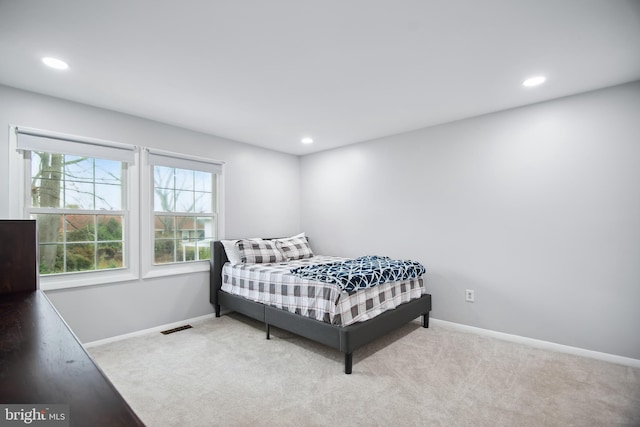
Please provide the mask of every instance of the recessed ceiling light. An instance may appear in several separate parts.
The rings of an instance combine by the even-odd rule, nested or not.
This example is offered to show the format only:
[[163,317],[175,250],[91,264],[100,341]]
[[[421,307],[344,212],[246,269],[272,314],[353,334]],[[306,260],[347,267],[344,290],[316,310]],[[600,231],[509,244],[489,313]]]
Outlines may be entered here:
[[304,137],[306,138],[302,138],[301,142],[304,144],[309,144],[313,143],[313,139],[309,137]]
[[46,65],[52,68],[60,70],[65,70],[69,68],[69,65],[65,62],[59,59],[51,57],[42,57],[42,62]]
[[546,81],[546,77],[542,76],[537,76],[526,79],[522,84],[523,86],[528,87],[538,86]]

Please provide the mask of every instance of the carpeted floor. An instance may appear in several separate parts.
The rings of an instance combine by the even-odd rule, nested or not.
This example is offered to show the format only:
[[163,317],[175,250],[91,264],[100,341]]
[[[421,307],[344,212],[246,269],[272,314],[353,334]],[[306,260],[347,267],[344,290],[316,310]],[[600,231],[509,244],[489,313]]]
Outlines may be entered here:
[[272,327],[272,340],[265,340],[263,325],[238,315],[229,315],[194,324],[194,328],[168,335],[156,333],[90,348],[89,352],[147,426],[376,426],[640,426],[640,369],[530,347],[433,325],[428,329],[421,328],[418,320],[355,352],[352,376],[343,374],[343,355],[336,351]]

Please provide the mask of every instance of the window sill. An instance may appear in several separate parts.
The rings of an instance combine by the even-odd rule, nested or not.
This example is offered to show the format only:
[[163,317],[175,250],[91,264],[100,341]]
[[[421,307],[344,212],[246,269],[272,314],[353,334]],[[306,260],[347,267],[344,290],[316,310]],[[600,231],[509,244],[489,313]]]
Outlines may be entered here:
[[162,265],[155,265],[149,268],[149,270],[144,273],[142,278],[145,279],[161,277],[175,275],[186,274],[209,271],[210,269],[210,265],[209,260],[204,260],[202,261],[193,262],[186,264],[179,264],[181,263]]
[[118,270],[99,272],[71,273],[52,276],[42,276],[39,278],[41,290],[46,291],[100,285],[120,282],[124,282],[138,280],[138,275],[127,269]]
[[[53,276],[41,276],[39,279],[41,290],[47,291],[76,288],[124,282],[136,281],[140,279],[136,273],[126,269],[116,270],[97,272],[85,272],[61,274]],[[209,260],[204,260],[187,264],[170,264],[151,267],[142,277],[142,279],[147,279],[177,275],[204,272],[208,272],[210,268]]]

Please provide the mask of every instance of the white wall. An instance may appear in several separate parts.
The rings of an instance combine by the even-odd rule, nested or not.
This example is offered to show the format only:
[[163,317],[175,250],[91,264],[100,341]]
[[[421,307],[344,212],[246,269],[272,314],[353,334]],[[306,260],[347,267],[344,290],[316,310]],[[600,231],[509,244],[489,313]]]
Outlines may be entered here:
[[[131,116],[6,87],[0,85],[0,200],[8,200],[9,165],[8,126],[12,124],[139,145],[221,160],[225,162],[225,203],[226,237],[291,235],[300,231],[299,176],[299,159],[296,157]],[[212,313],[209,302],[209,272],[205,272],[112,284],[52,291],[46,293],[83,343]],[[3,202],[0,206],[0,218],[9,218],[9,206]]]
[[[393,136],[303,157],[301,161],[302,204],[302,225],[317,252],[349,256],[376,254],[417,259],[428,268],[427,285],[433,297],[433,318],[633,358],[640,359],[640,153],[640,82],[629,84]],[[475,289],[475,303],[464,302],[465,289]]]
[[[8,124],[13,124],[136,144],[226,161],[226,236],[290,235],[305,230],[317,252],[350,256],[375,253],[420,260],[429,268],[427,283],[434,300],[433,317],[488,329],[639,359],[640,239],[640,82],[393,136],[304,157],[291,156],[118,113],[0,86],[0,151],[0,200],[8,200]],[[50,298],[82,341],[92,341],[211,313],[208,297],[208,274],[201,273],[47,292]],[[475,289],[476,303],[464,302],[464,289]],[[0,218],[8,218],[8,205],[0,203]]]

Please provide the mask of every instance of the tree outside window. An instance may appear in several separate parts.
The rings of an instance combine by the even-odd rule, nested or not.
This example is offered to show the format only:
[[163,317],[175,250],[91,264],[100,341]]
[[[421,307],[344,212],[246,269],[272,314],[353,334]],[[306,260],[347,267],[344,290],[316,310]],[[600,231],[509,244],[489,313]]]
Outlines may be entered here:
[[40,274],[50,274],[123,268],[125,247],[123,233],[125,222],[123,179],[127,164],[118,161],[39,151],[31,151],[31,205],[29,211],[30,215],[37,220],[40,261]]
[[154,187],[154,265],[171,263],[204,260],[210,259],[210,243],[215,235],[215,215],[214,208],[216,181],[216,173],[165,166],[153,165]]

